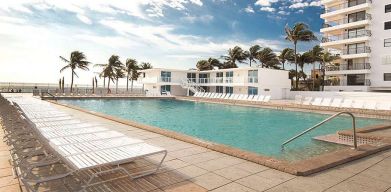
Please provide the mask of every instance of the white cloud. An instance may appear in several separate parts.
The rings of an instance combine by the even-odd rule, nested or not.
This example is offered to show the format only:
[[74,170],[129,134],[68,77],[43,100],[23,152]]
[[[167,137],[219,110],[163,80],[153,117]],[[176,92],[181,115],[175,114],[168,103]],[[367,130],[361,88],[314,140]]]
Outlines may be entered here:
[[182,17],[181,20],[191,23],[200,22],[204,23],[208,23],[212,21],[215,18],[211,15],[203,15],[201,16],[190,16]]
[[274,12],[275,10],[275,8],[269,7],[261,7],[260,10],[263,11],[270,12]]
[[89,18],[84,15],[80,14],[78,14],[76,15],[78,19],[84,23],[89,25],[93,23],[92,22]]
[[255,5],[264,6],[271,6],[272,3],[275,3],[279,1],[277,0],[257,0],[255,3]]
[[244,10],[245,12],[250,13],[254,13],[255,12],[251,5],[248,5]]

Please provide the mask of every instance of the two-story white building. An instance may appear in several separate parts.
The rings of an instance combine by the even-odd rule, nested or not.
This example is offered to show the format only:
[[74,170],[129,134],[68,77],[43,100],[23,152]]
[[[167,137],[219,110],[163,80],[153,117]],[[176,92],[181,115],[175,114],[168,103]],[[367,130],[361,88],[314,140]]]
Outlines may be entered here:
[[286,93],[291,87],[288,71],[263,68],[255,68],[247,67],[245,68],[239,68],[223,69],[203,71],[193,70],[185,70],[167,69],[155,68],[141,71],[141,75],[137,82],[144,84],[144,90],[148,93],[160,93],[169,92],[173,95],[182,96],[195,94],[193,92],[200,91],[222,93],[229,93],[256,95],[258,94],[271,95],[273,99],[279,99],[284,98]]
[[334,66],[326,67],[325,75],[328,80],[324,90],[329,91],[387,91],[391,90],[391,0],[320,0],[326,11],[320,16],[325,22],[320,32],[323,34],[321,46],[340,56],[341,59],[335,62]]

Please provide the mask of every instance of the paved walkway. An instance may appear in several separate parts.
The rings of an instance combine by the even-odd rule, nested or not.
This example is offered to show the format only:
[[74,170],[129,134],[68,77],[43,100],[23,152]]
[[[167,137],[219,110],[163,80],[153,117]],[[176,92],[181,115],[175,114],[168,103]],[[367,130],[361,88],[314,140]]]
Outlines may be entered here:
[[[391,150],[358,160],[323,172],[306,177],[299,177],[275,170],[237,158],[233,157],[204,148],[130,126],[125,125],[61,106],[57,107],[82,119],[100,122],[115,130],[122,132],[132,137],[143,139],[148,143],[163,147],[169,151],[163,168],[158,174],[146,177],[133,182],[137,184],[135,188],[117,187],[117,191],[122,191],[185,192],[201,192],[205,191],[222,192],[242,192],[271,191],[350,191],[391,192]],[[118,182],[118,185],[127,185],[124,183]]]
[[[8,146],[4,143],[2,139],[0,141],[0,191],[3,192],[17,192],[21,191],[20,188],[18,179],[15,179],[12,172],[12,168],[10,162],[10,154],[8,148]],[[4,134],[2,130],[1,123],[0,124],[0,138],[3,138]]]

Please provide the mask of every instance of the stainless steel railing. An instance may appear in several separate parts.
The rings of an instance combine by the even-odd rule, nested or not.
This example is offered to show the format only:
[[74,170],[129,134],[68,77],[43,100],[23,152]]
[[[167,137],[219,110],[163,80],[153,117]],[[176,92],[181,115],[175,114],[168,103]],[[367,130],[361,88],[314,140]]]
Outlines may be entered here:
[[329,121],[343,114],[346,114],[352,117],[352,121],[353,137],[353,141],[354,149],[357,149],[357,145],[356,130],[356,124],[355,117],[352,113],[343,111],[345,112],[340,112],[333,115],[317,124],[310,128],[309,128],[301,133],[291,138],[286,141],[281,145],[281,149],[284,150],[285,145],[286,145],[291,142],[305,134],[319,127]]

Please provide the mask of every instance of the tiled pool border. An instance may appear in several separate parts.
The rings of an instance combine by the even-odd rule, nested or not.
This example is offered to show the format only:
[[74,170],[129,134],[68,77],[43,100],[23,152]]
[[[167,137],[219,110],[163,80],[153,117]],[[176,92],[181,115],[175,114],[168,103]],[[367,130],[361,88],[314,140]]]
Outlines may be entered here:
[[[391,141],[387,139],[380,143],[369,145],[360,145],[359,150],[347,149],[343,149],[313,157],[313,158],[292,163],[285,161],[276,159],[271,157],[265,156],[224,145],[202,140],[197,138],[175,132],[157,127],[143,124],[137,122],[115,117],[94,111],[90,111],[73,105],[69,105],[51,101],[49,101],[55,104],[84,112],[93,115],[130,126],[136,127],[148,131],[186,142],[229,155],[243,159],[294,175],[305,176],[331,168],[343,164],[387,149],[391,149]],[[84,99],[81,97],[74,97],[71,99]]]

